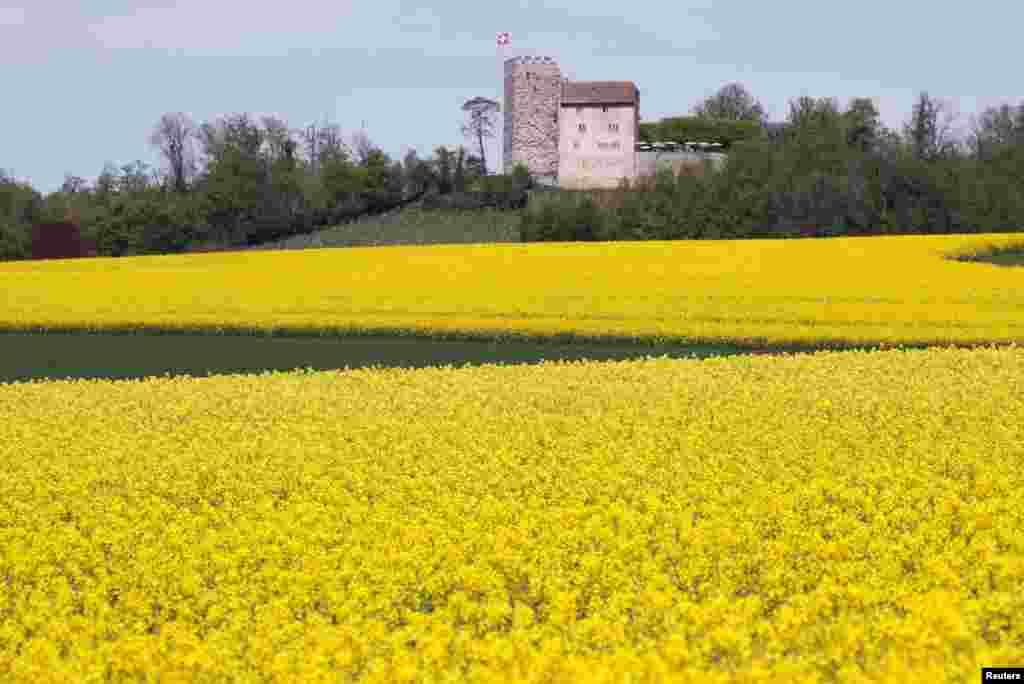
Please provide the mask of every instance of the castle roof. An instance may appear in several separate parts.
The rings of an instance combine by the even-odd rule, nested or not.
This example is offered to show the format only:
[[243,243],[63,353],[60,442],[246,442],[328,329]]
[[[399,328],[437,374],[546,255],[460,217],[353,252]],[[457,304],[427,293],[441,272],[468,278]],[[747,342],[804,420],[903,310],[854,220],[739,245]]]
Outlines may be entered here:
[[639,95],[637,86],[632,81],[589,81],[579,82],[565,81],[563,84],[562,105],[594,105],[623,104],[632,105],[638,103]]

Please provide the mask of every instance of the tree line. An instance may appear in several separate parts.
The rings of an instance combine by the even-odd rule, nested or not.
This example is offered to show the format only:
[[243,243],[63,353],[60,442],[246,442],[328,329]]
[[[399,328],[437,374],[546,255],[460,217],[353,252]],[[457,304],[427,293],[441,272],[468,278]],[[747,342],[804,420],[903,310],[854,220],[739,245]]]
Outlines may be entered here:
[[693,108],[691,115],[641,126],[647,137],[720,132],[730,138],[729,155],[722,171],[689,169],[675,177],[669,170],[610,191],[557,191],[527,205],[525,192],[533,183],[522,166],[511,175],[487,175],[483,141],[493,136],[497,102],[475,97],[462,107],[470,118],[461,131],[479,146],[479,154],[438,146],[430,159],[419,159],[414,150],[394,162],[361,132],[345,141],[337,124],[319,123],[294,131],[278,118],[237,114],[197,125],[181,113],[164,114],[155,126],[148,141],[159,150],[166,167],[158,172],[139,162],[118,167],[108,163],[93,183],[69,174],[60,190],[43,197],[29,185],[0,170],[0,259],[30,258],[32,225],[72,218],[102,256],[173,252],[270,242],[420,201],[428,208],[467,209],[489,206],[520,211],[523,240],[679,239],[1017,231],[1024,223],[1024,103],[990,108],[976,118],[966,138],[955,135],[948,105],[920,92],[907,123],[899,130],[886,129],[871,98],[854,98],[842,109],[835,98],[801,97],[791,101],[785,122],[766,122],[763,108],[741,84],[732,83]]
[[[414,200],[472,191],[477,205],[502,205],[505,195],[515,195],[511,178],[487,175],[483,151],[483,138],[492,137],[495,102],[476,97],[463,107],[470,117],[462,132],[479,144],[479,156],[462,147],[436,146],[433,158],[420,159],[414,149],[395,162],[359,131],[346,141],[338,123],[315,123],[296,131],[274,116],[257,121],[248,114],[236,114],[198,125],[182,112],[162,115],[147,141],[159,151],[165,168],[157,170],[139,161],[118,167],[108,162],[93,183],[68,173],[60,190],[44,197],[29,185],[0,169],[0,259],[30,259],[33,225],[70,221],[80,227],[82,237],[102,256],[161,253],[269,242],[399,207]],[[521,196],[524,183],[515,186]]]
[[[786,121],[773,124],[765,121],[763,107],[739,84],[730,84],[695,108],[692,116],[664,120],[649,135],[664,135],[673,129],[735,131],[723,169],[713,172],[708,162],[700,169],[685,169],[679,175],[660,169],[656,177],[622,185],[616,190],[553,193],[546,201],[523,212],[523,240],[608,240],[788,237],[928,233],[1019,232],[1024,224],[1024,103],[990,108],[974,119],[966,137],[955,134],[949,104],[920,92],[908,121],[898,131],[886,128],[870,98],[854,98],[842,109],[835,98],[801,97],[790,101]],[[736,126],[712,126],[712,122],[758,123],[761,133],[751,137]]]

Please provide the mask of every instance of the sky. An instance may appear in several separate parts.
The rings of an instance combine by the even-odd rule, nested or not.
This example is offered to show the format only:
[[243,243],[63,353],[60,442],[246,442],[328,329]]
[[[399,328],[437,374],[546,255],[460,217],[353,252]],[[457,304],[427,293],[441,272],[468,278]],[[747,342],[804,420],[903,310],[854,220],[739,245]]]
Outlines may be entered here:
[[[286,3],[257,0],[88,0],[0,0],[0,168],[44,194],[58,190],[68,173],[93,182],[108,161],[119,166],[139,160],[158,168],[164,164],[148,137],[163,113],[185,112],[198,124],[236,113],[277,116],[295,130],[323,120],[340,125],[346,138],[364,127],[369,140],[397,161],[411,148],[425,159],[437,145],[472,145],[460,132],[463,102],[477,96],[502,101],[502,58],[523,55],[552,56],[570,80],[628,80],[638,84],[643,122],[684,114],[727,83],[740,82],[763,105],[770,121],[784,121],[790,100],[802,95],[837,98],[843,108],[852,97],[872,97],[886,126],[901,128],[921,90],[946,102],[957,117],[953,128],[968,133],[971,116],[995,105],[1021,103],[1019,64],[1010,57],[1024,19],[1024,4],[981,0],[970,12],[921,0],[845,3],[793,0],[764,3],[741,0],[586,0],[490,2],[381,0],[290,0]],[[501,118],[495,136],[485,148],[491,171],[501,162]],[[509,32],[512,42],[502,49],[496,43],[497,32]]]

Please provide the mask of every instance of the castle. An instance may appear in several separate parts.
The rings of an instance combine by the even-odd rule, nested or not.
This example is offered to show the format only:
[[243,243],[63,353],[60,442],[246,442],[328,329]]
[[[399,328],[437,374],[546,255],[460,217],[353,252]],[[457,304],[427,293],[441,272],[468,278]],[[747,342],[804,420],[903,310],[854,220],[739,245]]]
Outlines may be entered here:
[[638,173],[639,109],[639,90],[632,81],[572,82],[562,77],[557,63],[551,57],[513,57],[504,62],[504,171],[509,174],[516,163],[523,163],[540,183],[573,189],[614,188],[622,178],[635,179]]

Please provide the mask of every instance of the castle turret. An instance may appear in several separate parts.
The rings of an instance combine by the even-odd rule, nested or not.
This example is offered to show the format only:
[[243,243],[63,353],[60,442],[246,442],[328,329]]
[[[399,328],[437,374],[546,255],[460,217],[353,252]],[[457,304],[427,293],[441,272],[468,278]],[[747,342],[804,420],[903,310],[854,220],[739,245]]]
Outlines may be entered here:
[[504,133],[503,148],[504,172],[510,174],[515,163],[523,163],[539,182],[549,184],[556,183],[559,164],[559,113],[562,90],[562,80],[558,64],[550,57],[515,57],[504,61]]

